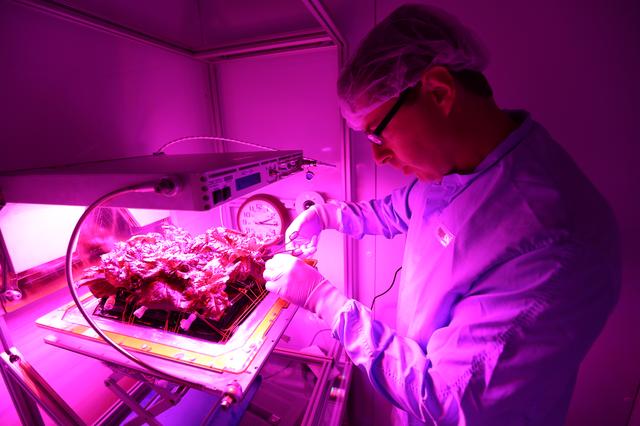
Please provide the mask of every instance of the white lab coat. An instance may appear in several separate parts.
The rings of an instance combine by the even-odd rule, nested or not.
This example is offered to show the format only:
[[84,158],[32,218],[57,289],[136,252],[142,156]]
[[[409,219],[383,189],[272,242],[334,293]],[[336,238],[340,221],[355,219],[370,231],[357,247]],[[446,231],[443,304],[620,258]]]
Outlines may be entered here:
[[372,318],[370,310],[354,300],[346,303],[331,328],[356,366],[364,369],[374,387],[399,408],[399,423],[451,425],[561,425],[564,420],[581,360],[599,333],[617,300],[620,284],[620,272],[617,227],[609,206],[562,148],[527,113],[514,111],[512,116],[522,124],[487,157],[472,175],[446,175],[440,183],[414,182],[383,199],[359,203],[342,203],[339,213],[342,231],[359,239],[368,234],[390,237],[406,232],[406,242],[397,308],[397,331]]

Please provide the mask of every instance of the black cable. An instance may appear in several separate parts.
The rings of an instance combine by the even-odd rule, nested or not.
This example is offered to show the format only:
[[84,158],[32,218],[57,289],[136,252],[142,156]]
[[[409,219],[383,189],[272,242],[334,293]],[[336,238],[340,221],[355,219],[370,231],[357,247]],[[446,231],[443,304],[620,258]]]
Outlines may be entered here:
[[294,361],[292,360],[286,364],[286,365],[268,376],[263,376],[262,380],[265,382],[270,379],[274,377],[279,375],[285,371],[290,368]]
[[321,329],[315,333],[315,334],[308,345],[306,346],[312,346],[315,340],[318,336],[321,333],[327,331],[331,331],[331,329],[329,328],[323,328],[325,329]]
[[131,192],[158,192],[172,195],[172,190],[177,190],[175,183],[166,179],[129,186],[111,192],[99,198],[86,208],[84,212],[78,220],[72,233],[65,257],[65,264],[67,283],[73,299],[80,312],[90,326],[103,340],[128,359],[166,380],[173,382],[183,382],[184,380],[156,368],[137,358],[125,349],[111,339],[102,331],[83,307],[75,287],[73,278],[72,261],[72,255],[78,240],[80,228],[87,217],[97,208],[104,203],[120,195]]
[[170,146],[180,142],[194,140],[207,140],[227,142],[232,142],[253,147],[271,151],[276,151],[276,149],[271,147],[230,138],[219,137],[211,136],[186,136],[188,137],[183,137],[168,142],[162,145],[153,155],[159,155],[164,154],[164,151]]
[[383,292],[375,296],[371,304],[371,305],[370,309],[373,310],[376,300],[377,299],[382,296],[389,292],[393,287],[395,283],[397,276],[399,272],[402,268],[402,266],[395,271],[393,279],[391,285]]
[[[263,145],[258,144],[231,138],[208,136],[188,136],[186,137],[182,137],[163,144],[158,150],[153,153],[154,156],[163,155],[165,150],[176,143],[193,140],[209,140],[227,142],[232,142],[265,150],[272,151],[278,151],[277,149]],[[338,167],[334,164],[333,164],[314,159],[307,158],[303,158],[303,165],[312,166],[316,166],[320,165],[335,168]]]

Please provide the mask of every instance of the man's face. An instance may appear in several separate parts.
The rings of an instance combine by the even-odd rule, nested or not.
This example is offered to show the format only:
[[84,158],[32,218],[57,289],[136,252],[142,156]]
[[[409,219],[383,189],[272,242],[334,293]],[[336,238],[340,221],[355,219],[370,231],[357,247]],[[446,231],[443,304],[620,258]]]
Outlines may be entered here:
[[[400,170],[407,175],[412,174],[422,181],[438,181],[451,170],[452,161],[450,137],[451,133],[448,116],[439,104],[437,93],[431,91],[423,85],[418,85],[409,92],[399,108],[379,135],[382,142],[380,145],[372,144],[374,158],[377,164],[388,164]],[[398,101],[397,96],[381,105],[366,116],[364,120],[366,131],[371,134]]]

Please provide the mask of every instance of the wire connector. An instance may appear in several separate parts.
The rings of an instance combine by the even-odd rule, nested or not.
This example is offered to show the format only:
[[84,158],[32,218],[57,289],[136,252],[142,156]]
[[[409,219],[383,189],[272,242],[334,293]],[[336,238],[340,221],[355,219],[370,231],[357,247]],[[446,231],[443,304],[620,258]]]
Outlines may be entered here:
[[159,194],[166,195],[164,196],[170,197],[174,196],[181,191],[181,187],[177,179],[173,177],[166,177],[161,179],[154,187],[154,191]]

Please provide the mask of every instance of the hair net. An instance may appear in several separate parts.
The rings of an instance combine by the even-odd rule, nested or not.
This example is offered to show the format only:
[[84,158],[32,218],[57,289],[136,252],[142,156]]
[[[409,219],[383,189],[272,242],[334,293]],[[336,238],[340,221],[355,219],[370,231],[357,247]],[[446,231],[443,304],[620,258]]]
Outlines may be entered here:
[[488,61],[486,50],[476,37],[454,17],[437,8],[416,4],[407,4],[399,7],[372,29],[361,43],[356,52],[342,70],[338,82],[338,91],[343,115],[352,128],[363,129],[363,117],[389,99],[395,97],[403,90],[416,84],[419,80],[424,70],[433,65],[442,65],[453,71],[468,70],[481,71],[485,68]]

